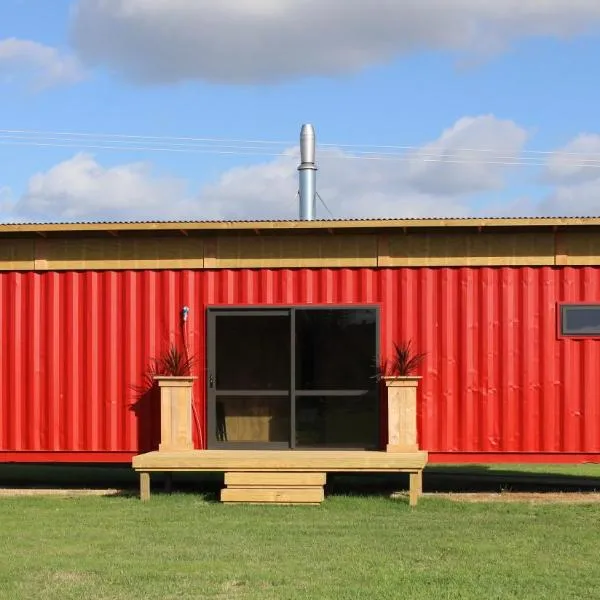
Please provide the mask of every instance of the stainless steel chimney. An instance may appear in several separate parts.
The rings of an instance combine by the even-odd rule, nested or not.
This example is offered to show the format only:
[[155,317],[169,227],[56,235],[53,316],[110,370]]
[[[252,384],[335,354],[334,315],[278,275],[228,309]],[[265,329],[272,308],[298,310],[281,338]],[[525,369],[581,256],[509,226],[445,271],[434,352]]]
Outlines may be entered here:
[[315,164],[315,134],[313,126],[309,124],[304,124],[301,129],[300,138],[300,151],[301,163],[298,168],[299,174],[299,216],[300,220],[312,220],[316,219],[316,174],[317,168]]

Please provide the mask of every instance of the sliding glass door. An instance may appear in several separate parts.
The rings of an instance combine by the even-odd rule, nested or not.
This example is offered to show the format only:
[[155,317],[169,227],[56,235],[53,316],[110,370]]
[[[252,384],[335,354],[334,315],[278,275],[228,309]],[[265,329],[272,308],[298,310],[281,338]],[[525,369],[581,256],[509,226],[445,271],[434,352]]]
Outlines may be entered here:
[[290,408],[291,338],[289,311],[210,311],[209,316],[209,414],[214,442],[238,445],[273,445],[286,448],[290,446],[291,418]]
[[208,404],[209,446],[235,448],[374,448],[378,446],[378,397],[375,376],[375,358],[377,354],[377,312],[375,308],[327,307],[292,307],[279,310],[247,309],[210,309],[208,316]]

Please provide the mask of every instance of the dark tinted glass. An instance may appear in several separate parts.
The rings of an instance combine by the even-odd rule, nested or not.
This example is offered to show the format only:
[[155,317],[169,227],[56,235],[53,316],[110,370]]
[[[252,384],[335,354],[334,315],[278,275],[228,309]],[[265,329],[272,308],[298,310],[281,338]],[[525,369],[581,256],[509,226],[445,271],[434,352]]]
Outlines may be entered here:
[[373,388],[376,345],[376,312],[371,309],[321,309],[307,310],[297,309],[296,314],[296,386],[297,390],[360,389]]
[[290,385],[290,321],[288,316],[248,316],[216,315],[216,390],[288,390]]
[[296,443],[298,447],[331,447],[368,448],[376,446],[378,438],[378,413],[376,403],[376,396],[372,394],[366,394],[361,396],[343,397],[336,396],[320,397],[296,397]]
[[600,335],[600,305],[592,306],[572,305],[572,306],[562,306],[562,333],[565,335]]

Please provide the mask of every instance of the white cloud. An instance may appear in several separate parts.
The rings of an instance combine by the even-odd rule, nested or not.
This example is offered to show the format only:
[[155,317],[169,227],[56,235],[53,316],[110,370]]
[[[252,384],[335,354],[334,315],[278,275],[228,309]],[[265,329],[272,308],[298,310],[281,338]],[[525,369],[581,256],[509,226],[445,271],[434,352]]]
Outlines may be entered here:
[[24,76],[30,77],[36,88],[40,89],[66,83],[71,83],[81,80],[84,76],[82,67],[76,58],[62,53],[55,48],[31,41],[12,38],[0,40],[0,76],[5,80],[20,79]]
[[586,133],[579,135],[549,156],[543,176],[544,181],[555,185],[554,189],[540,204],[539,208],[540,212],[569,216],[581,216],[600,215],[600,135]]
[[12,189],[9,187],[0,185],[0,222],[9,223],[14,222],[19,220],[14,210],[15,206],[15,198]]
[[0,186],[0,206],[5,206],[5,204],[10,202],[12,198],[12,191],[9,187],[5,186]]
[[[444,131],[438,140],[424,146],[413,154],[413,159],[410,164],[409,177],[411,184],[426,192],[446,195],[458,193],[481,191],[503,187],[503,162],[507,162],[519,156],[527,138],[527,132],[512,121],[508,120],[499,120],[491,115],[477,117],[465,117],[456,122],[452,127]],[[493,148],[493,153],[488,152]]]
[[566,37],[600,30],[600,1],[591,0],[358,0],[79,0],[73,11],[72,38],[82,60],[93,65],[104,65],[138,81],[165,83],[194,79],[223,83],[273,82],[305,75],[330,75],[353,72],[374,64],[381,64],[408,53],[426,49],[437,49],[471,53],[479,57],[502,50],[514,39],[527,36]]
[[[407,217],[464,214],[470,210],[463,198],[452,196],[440,196],[424,193],[408,185],[405,178],[406,168],[400,167],[396,162],[355,160],[351,156],[337,149],[319,160],[318,191],[330,212],[318,201],[317,212],[319,218],[352,218]],[[298,214],[298,183],[296,167],[298,163],[298,155],[295,150],[289,157],[280,157],[266,164],[235,168],[225,173],[218,181],[202,190],[200,197],[209,218],[237,219],[296,219]]]
[[14,204],[14,200],[13,196],[12,191],[9,187],[5,186],[0,186],[0,214],[3,214],[12,210]]
[[[292,149],[266,163],[229,169],[216,181],[191,195],[184,181],[161,176],[144,164],[128,164],[115,167],[103,167],[92,155],[81,154],[31,178],[27,189],[15,210],[25,218],[42,220],[105,219],[240,219],[297,218],[298,160],[297,149]],[[493,144],[518,154],[527,134],[513,122],[500,120],[492,116],[464,117],[443,133],[440,138],[421,149],[403,156],[403,160],[368,160],[334,149],[318,153],[318,190],[335,217],[388,217],[455,216],[474,214],[470,201],[474,195],[501,187],[503,166],[498,164],[468,162],[450,165],[423,161],[423,156],[439,158],[445,154],[454,155],[462,144],[478,147]],[[317,212],[322,218],[329,215],[320,205]]]
[[[526,139],[526,132],[511,121],[503,121],[492,116],[464,117],[444,132],[439,139],[403,156],[402,160],[379,157],[369,160],[337,150],[319,153],[318,191],[335,217],[387,217],[454,216],[470,214],[473,210],[468,201],[473,195],[502,187],[504,166],[492,163],[480,154],[461,150],[460,148],[485,148],[490,146],[518,155]],[[250,215],[288,217],[295,217],[297,210],[295,199],[297,188],[297,153],[290,157],[278,159],[266,164],[234,169],[228,172],[215,184],[204,190],[202,195],[216,212],[217,207],[226,218],[246,218]],[[322,216],[328,215],[321,204],[317,213]],[[446,163],[447,158],[464,162]]]
[[548,214],[560,216],[600,216],[600,177],[594,180],[570,185],[562,185],[557,187],[540,203],[538,212],[541,214]]
[[15,211],[25,218],[44,220],[144,219],[171,216],[172,205],[185,196],[185,184],[180,180],[158,176],[144,163],[134,163],[111,167],[103,167],[91,155],[82,153],[53,167],[48,171],[36,174],[30,180],[26,191],[15,207]]
[[553,153],[548,160],[545,172],[545,177],[548,181],[562,183],[582,183],[600,178],[600,134],[581,134]]

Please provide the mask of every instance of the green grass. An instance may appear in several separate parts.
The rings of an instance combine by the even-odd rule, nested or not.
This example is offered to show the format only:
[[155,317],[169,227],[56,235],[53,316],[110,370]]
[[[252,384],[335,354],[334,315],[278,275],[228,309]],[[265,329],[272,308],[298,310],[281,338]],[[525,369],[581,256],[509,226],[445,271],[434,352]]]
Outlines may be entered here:
[[221,505],[194,494],[154,495],[150,503],[142,504],[135,497],[37,498],[0,498],[0,599],[71,599],[118,600],[127,598],[166,599],[210,598],[219,599],[375,599],[382,598],[433,599],[577,599],[597,597],[600,583],[599,533],[600,505],[461,504],[427,497],[412,511],[403,499],[394,501],[385,496],[332,496],[320,507],[270,507]]

